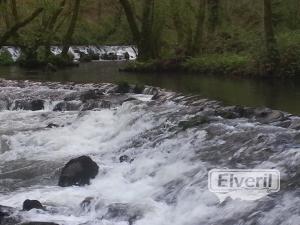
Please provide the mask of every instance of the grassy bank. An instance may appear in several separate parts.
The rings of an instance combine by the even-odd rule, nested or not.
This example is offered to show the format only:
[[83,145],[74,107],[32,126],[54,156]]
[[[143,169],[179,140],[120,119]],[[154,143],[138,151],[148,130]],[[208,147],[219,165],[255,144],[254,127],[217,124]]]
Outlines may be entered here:
[[156,60],[152,60],[144,62],[137,61],[129,64],[121,71],[128,72],[140,72],[144,73],[151,72],[190,72],[202,74],[208,74],[230,76],[252,77],[250,76],[261,77],[271,76],[278,77],[291,77],[300,76],[300,51],[298,52],[296,48],[286,49],[277,65],[270,64],[267,59],[262,56],[260,57],[256,57],[252,55],[226,54],[210,54],[199,57],[173,58]]

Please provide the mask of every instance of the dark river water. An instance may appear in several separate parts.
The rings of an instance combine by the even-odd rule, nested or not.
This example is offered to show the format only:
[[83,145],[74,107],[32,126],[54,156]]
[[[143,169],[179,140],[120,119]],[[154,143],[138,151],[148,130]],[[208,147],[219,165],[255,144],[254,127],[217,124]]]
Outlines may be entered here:
[[93,63],[80,64],[80,67],[67,69],[51,73],[47,73],[40,71],[34,71],[24,70],[17,67],[0,67],[0,77],[8,79],[20,79],[46,81],[61,81],[63,82],[70,81],[82,83],[91,82],[97,83],[106,82],[114,83],[122,81],[126,81],[132,84],[148,85],[161,87],[169,90],[181,92],[185,94],[199,94],[204,97],[212,99],[220,100],[229,105],[240,105],[260,107],[261,106],[266,106],[274,109],[278,109],[295,114],[300,115],[300,79],[288,80],[257,80],[219,77],[215,76],[203,76],[192,74],[157,74],[155,73],[141,74],[119,73],[119,68],[125,65],[121,62],[97,62]]

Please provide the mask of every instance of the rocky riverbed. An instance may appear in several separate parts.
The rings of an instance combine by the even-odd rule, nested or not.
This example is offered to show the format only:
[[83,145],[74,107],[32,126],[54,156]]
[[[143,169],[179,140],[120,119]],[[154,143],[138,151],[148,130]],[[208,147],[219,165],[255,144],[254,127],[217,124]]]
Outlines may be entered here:
[[[122,225],[127,224],[170,225],[197,225],[201,224],[244,225],[292,225],[300,223],[300,174],[300,118],[285,112],[263,108],[254,108],[238,106],[224,106],[221,102],[205,99],[200,96],[189,96],[166,91],[158,88],[108,84],[81,84],[0,80],[0,206],[0,214],[1,224],[27,223],[36,221],[66,225]],[[278,169],[281,173],[281,191],[267,196],[257,201],[245,201],[228,199],[222,203],[207,189],[207,175],[209,170],[217,168],[252,169]],[[83,186],[70,186],[58,185],[62,169],[67,162],[83,155],[89,156],[99,167],[97,175]],[[26,199],[38,200],[45,209],[21,210]]]

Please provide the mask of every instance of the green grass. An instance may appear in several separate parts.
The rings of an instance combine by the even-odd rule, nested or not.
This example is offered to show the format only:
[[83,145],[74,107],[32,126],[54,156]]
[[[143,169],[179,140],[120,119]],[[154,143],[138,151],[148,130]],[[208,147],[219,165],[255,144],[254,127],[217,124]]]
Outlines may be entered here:
[[246,69],[250,62],[250,57],[248,56],[239,55],[235,54],[211,54],[209,55],[205,55],[201,57],[197,58],[192,58],[185,60],[187,61],[183,63],[183,68],[188,71],[194,72],[205,73],[223,74],[238,73],[244,73]]

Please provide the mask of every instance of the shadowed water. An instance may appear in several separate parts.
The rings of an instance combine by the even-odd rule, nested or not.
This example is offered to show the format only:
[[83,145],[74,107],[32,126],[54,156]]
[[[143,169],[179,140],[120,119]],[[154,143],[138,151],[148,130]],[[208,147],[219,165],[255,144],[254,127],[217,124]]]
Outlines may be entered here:
[[0,77],[10,79],[25,79],[47,81],[55,81],[92,82],[110,82],[114,83],[120,81],[126,81],[133,84],[150,85],[165,88],[173,91],[177,91],[189,94],[199,94],[207,98],[221,100],[229,105],[264,106],[289,112],[295,114],[300,115],[300,79],[286,80],[258,80],[231,78],[227,78],[215,76],[201,76],[193,74],[180,73],[178,74],[157,74],[153,73],[145,74],[137,74],[121,73],[117,70],[124,65],[124,62],[97,62],[93,63],[81,64],[79,68],[74,68],[63,70],[53,73],[47,73],[39,71],[31,71],[25,70],[15,67],[0,67]]

